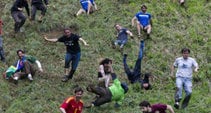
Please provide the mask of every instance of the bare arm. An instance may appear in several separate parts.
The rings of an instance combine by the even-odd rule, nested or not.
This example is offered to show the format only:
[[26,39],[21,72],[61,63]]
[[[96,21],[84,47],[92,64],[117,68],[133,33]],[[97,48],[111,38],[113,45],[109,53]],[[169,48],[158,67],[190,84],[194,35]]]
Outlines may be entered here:
[[171,113],[175,113],[173,109],[170,105],[167,105],[167,110]]
[[65,109],[60,107],[60,109],[61,113],[66,113]]
[[83,39],[81,38],[79,38],[80,42],[81,40],[85,46],[88,46],[87,42]]
[[48,39],[47,36],[44,36],[44,39],[51,42],[57,42],[59,40],[57,39]]
[[95,10],[97,10],[97,6],[95,2],[93,3]]
[[169,75],[173,76],[174,74],[174,66],[171,66],[171,74]]
[[128,30],[125,32],[132,37],[133,37],[132,31],[131,33],[129,30]]
[[131,21],[132,26],[134,26],[135,19],[136,20],[138,19],[134,16],[132,20]]

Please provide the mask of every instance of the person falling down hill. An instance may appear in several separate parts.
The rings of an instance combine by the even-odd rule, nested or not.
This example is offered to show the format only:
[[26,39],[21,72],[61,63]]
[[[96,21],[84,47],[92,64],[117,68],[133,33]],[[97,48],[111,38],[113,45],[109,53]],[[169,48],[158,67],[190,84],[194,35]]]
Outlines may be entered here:
[[113,82],[113,84],[107,88],[93,85],[88,85],[88,87],[86,88],[88,92],[89,92],[93,93],[97,95],[97,99],[90,104],[91,105],[85,106],[88,108],[95,106],[100,106],[106,103],[108,103],[113,101],[117,102],[115,103],[115,107],[120,107],[120,105],[121,105],[125,95],[128,91],[128,87],[126,83],[124,82],[121,83],[119,79],[117,79],[117,75],[113,72],[113,70],[111,66],[112,71],[111,69],[111,74]]

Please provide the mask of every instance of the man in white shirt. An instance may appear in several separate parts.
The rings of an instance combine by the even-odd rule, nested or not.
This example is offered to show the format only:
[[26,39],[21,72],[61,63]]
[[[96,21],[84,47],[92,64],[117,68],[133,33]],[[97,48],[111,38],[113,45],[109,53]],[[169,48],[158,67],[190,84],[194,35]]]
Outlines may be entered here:
[[182,98],[182,92],[183,86],[186,94],[185,98],[182,103],[182,108],[188,107],[187,106],[188,104],[191,96],[192,90],[192,78],[193,68],[195,72],[197,72],[199,67],[198,68],[198,64],[194,58],[189,57],[190,51],[188,48],[184,48],[181,50],[182,56],[183,57],[176,58],[176,59],[172,67],[171,74],[172,77],[174,73],[174,68],[178,68],[176,74],[176,87],[177,87],[175,95],[175,103],[174,107],[177,109],[179,109],[179,103]]

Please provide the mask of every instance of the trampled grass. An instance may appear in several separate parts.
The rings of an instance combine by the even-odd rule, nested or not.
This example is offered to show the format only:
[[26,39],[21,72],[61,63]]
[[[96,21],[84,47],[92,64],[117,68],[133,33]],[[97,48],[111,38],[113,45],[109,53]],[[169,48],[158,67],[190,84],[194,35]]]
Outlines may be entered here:
[[[27,79],[21,80],[17,86],[1,78],[0,81],[0,113],[58,113],[60,105],[65,98],[73,94],[74,87],[81,86],[84,90],[89,83],[97,83],[97,70],[100,58],[108,57],[114,60],[114,69],[120,79],[128,82],[123,69],[122,60],[122,56],[118,49],[112,49],[111,42],[115,40],[115,30],[112,25],[119,23],[133,32],[136,37],[137,32],[135,27],[131,27],[131,19],[140,9],[141,4],[146,4],[149,12],[153,15],[153,30],[151,36],[152,40],[147,40],[146,43],[145,53],[142,64],[142,72],[152,72],[156,77],[152,83],[153,89],[149,91],[140,90],[139,84],[129,85],[130,89],[126,96],[122,106],[118,109],[114,108],[114,103],[107,104],[89,109],[84,109],[84,113],[141,113],[140,109],[137,105],[143,100],[148,100],[152,103],[164,103],[174,105],[175,81],[169,78],[170,68],[176,57],[180,56],[180,48],[187,47],[191,49],[191,56],[195,58],[200,66],[200,72],[194,73],[193,94],[189,106],[184,110],[175,110],[176,113],[210,113],[211,111],[211,53],[211,43],[210,39],[211,35],[210,31],[211,27],[211,3],[204,0],[192,0],[187,1],[187,9],[180,7],[178,4],[168,0],[156,1],[158,0],[143,0],[139,1],[135,0],[96,0],[99,10],[88,16],[84,14],[76,18],[73,15],[79,10],[80,6],[78,0],[51,0],[47,13],[42,23],[35,22],[31,23],[27,20],[24,26],[24,33],[18,34],[16,38],[13,38],[13,28],[14,22],[10,14],[10,9],[14,1],[5,0],[0,2],[1,9],[0,16],[4,22],[4,49],[6,54],[7,64],[0,63],[0,73],[4,72],[8,66],[13,64],[17,60],[16,49],[25,49],[26,53],[34,56],[41,61],[44,70],[44,74],[37,74],[34,78],[34,82],[29,83]],[[72,26],[76,33],[82,36],[90,45],[86,47],[81,43],[82,54],[79,66],[72,80],[65,83],[60,82],[64,72],[64,60],[65,48],[63,44],[59,43],[52,43],[44,41],[43,36],[44,34],[52,38],[57,38],[62,35],[62,28]],[[124,49],[124,53],[128,53],[128,62],[130,66],[134,66],[137,57],[140,38],[135,37],[135,39],[129,39],[127,44]],[[85,91],[83,99],[86,105],[93,100],[94,95]]]

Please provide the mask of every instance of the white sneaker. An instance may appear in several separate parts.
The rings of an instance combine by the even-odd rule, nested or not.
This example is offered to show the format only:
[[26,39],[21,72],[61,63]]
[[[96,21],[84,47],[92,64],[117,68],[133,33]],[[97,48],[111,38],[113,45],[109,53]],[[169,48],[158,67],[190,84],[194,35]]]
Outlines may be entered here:
[[28,74],[28,79],[31,81],[33,81],[32,75],[30,74]]

